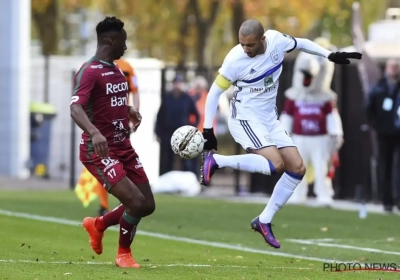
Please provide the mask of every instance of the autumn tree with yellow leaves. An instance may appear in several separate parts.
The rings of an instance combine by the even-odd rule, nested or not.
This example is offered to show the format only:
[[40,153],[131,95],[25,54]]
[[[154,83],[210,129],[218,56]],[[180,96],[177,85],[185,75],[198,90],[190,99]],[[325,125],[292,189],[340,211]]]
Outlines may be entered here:
[[[41,41],[43,54],[59,54],[59,42],[63,34],[69,34],[65,30],[69,25],[63,24],[63,19],[69,14],[83,9],[100,11],[105,15],[115,15],[124,20],[128,34],[128,39],[133,47],[139,51],[142,56],[155,57],[166,61],[183,65],[190,61],[194,61],[200,66],[215,64],[220,64],[227,51],[237,43],[237,34],[241,23],[248,18],[259,19],[266,28],[272,28],[299,37],[311,37],[319,36],[323,33],[330,34],[332,42],[339,46],[351,45],[350,28],[352,0],[281,0],[277,1],[257,0],[189,0],[78,0],[32,0],[32,17],[37,36]],[[374,1],[372,6],[370,0],[360,0],[365,26],[383,16],[386,5],[386,1]]]

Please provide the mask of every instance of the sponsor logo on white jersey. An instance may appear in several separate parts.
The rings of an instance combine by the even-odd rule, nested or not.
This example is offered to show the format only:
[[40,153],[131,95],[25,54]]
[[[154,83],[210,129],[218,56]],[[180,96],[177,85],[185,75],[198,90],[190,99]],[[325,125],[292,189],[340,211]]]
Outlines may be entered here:
[[262,92],[266,89],[264,87],[260,87],[258,88],[250,88],[250,93],[255,93]]
[[268,93],[274,91],[278,89],[278,85],[279,85],[278,81],[276,82],[275,83],[271,85],[273,86],[266,87],[262,87],[250,88],[250,93]]
[[271,92],[276,91],[278,90],[279,82],[278,80],[277,82],[276,82],[271,86],[265,89],[264,93],[268,93]]

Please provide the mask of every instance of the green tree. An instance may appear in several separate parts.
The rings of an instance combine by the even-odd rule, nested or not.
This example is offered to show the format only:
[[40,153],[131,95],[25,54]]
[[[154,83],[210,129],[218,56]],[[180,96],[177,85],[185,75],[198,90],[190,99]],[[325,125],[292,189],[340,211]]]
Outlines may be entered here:
[[[138,50],[142,56],[154,57],[181,65],[185,64],[190,61],[195,61],[201,66],[212,64],[219,65],[229,49],[237,43],[238,30],[242,22],[248,18],[254,18],[260,20],[266,28],[273,28],[294,36],[314,38],[324,33],[329,33],[334,44],[341,46],[351,44],[350,30],[351,14],[351,5],[355,0],[284,0],[276,1],[254,0],[145,0],[32,0],[32,17],[38,36],[42,43],[44,54],[50,54],[57,53],[60,34],[66,37],[71,33],[66,19],[69,13],[78,11],[83,8],[92,11],[99,11],[107,15],[116,15],[125,21],[128,38],[133,48]],[[365,28],[373,21],[382,16],[388,1],[376,1],[371,5],[371,0],[360,0],[363,14]]]

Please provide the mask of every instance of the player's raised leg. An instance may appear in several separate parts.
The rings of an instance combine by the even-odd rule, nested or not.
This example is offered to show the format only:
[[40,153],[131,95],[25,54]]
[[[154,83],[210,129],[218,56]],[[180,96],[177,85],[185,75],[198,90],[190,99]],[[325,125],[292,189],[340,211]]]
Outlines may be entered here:
[[280,248],[280,244],[272,232],[271,225],[272,220],[276,213],[284,206],[291,196],[297,186],[302,180],[306,170],[301,157],[296,147],[286,147],[280,149],[279,152],[284,162],[285,170],[281,177],[275,186],[271,196],[265,208],[259,216],[252,221],[251,227],[261,233],[268,244],[275,248]]
[[259,154],[252,153],[241,155],[236,155],[228,156],[217,154],[212,151],[205,152],[203,155],[202,182],[201,182],[204,186],[208,186],[210,182],[211,177],[215,172],[217,170],[221,168],[228,167],[238,170],[245,171],[253,173],[259,173],[269,175],[280,173],[283,169],[284,164],[280,156],[278,151],[275,146],[271,146],[263,149],[268,150],[268,158],[265,157]]
[[243,148],[249,152],[248,154],[227,156],[218,154],[213,151],[208,151],[203,153],[201,174],[201,184],[208,187],[211,177],[218,169],[228,167],[238,170],[254,173],[259,173],[267,175],[277,174],[283,171],[284,163],[275,145],[269,137],[264,125],[258,122],[233,119],[232,118],[228,120],[229,131],[236,142],[241,144]]

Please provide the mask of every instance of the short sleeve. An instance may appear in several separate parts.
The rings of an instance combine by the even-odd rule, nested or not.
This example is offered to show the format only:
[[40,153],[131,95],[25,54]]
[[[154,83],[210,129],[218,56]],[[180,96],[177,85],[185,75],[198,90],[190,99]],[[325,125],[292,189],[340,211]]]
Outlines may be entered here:
[[294,115],[295,108],[295,104],[293,100],[286,98],[284,104],[283,112],[282,113],[292,116]]
[[284,33],[282,33],[278,31],[275,32],[278,34],[276,34],[279,46],[282,51],[288,53],[292,52],[297,46],[297,42],[295,38],[291,36]]
[[233,53],[233,51],[232,49],[225,58],[221,67],[219,70],[219,74],[220,74],[232,83],[238,80],[237,69],[236,64],[236,60]]
[[74,94],[71,99],[71,105],[74,104],[80,104],[85,106],[89,100],[92,92],[94,88],[96,80],[94,75],[90,68],[88,67],[83,67],[77,74],[74,80]]

